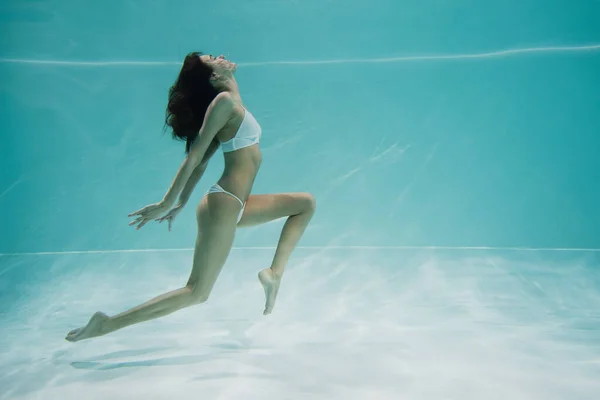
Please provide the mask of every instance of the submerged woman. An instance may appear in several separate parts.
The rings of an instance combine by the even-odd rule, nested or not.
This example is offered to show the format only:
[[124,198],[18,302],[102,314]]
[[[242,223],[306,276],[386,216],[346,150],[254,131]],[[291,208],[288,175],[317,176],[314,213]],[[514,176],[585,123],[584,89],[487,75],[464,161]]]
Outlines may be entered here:
[[195,186],[203,174],[212,155],[220,146],[224,154],[224,171],[219,181],[210,188],[199,204],[196,211],[198,234],[195,246],[192,270],[187,284],[183,287],[154,298],[136,307],[110,317],[101,312],[94,313],[87,325],[69,332],[65,340],[76,341],[104,335],[134,324],[164,316],[183,308],[206,302],[230,252],[237,227],[253,226],[287,216],[271,266],[258,272],[258,278],[264,289],[266,300],[263,315],[272,312],[286,263],[312,217],[315,210],[315,199],[308,193],[249,195],[261,163],[259,143],[261,127],[252,115],[243,105],[235,78],[236,65],[222,56],[216,57],[195,52],[187,55],[177,80],[170,90],[165,124],[173,129],[173,137],[186,141],[186,156],[170,187],[161,201],[147,206],[129,215],[137,218],[130,223],[139,229],[151,220],[167,221],[170,231],[172,222],[186,204]]

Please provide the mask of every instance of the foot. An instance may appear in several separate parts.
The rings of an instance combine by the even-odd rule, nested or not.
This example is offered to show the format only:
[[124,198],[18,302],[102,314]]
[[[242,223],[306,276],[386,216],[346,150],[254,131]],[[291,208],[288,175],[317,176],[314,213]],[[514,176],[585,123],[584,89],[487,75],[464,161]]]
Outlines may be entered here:
[[87,325],[83,327],[75,329],[69,332],[65,339],[68,341],[74,342],[103,335],[106,333],[106,322],[110,319],[107,315],[101,312],[96,312],[90,319]]
[[281,276],[275,276],[270,268],[268,268],[259,272],[258,277],[264,289],[266,301],[265,308],[263,315],[267,315],[271,313],[273,308],[275,304],[276,297],[278,292],[281,280]]

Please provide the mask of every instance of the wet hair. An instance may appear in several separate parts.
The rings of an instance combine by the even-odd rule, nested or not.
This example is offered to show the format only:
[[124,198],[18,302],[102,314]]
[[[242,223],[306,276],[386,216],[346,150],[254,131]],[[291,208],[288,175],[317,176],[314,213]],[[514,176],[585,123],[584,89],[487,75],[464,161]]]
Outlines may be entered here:
[[212,68],[200,59],[202,52],[190,52],[185,58],[179,74],[175,82],[169,89],[168,104],[166,109],[165,128],[170,127],[172,131],[172,137],[177,140],[186,141],[185,152],[189,153],[191,147],[198,135],[203,123],[207,108],[218,94],[218,90],[214,88],[210,81],[213,72]]

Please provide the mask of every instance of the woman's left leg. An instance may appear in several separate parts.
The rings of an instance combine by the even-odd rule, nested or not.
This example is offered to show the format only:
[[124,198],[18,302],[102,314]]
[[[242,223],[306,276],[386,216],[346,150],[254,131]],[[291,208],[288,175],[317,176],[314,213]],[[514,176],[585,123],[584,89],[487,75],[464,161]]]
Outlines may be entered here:
[[191,274],[186,286],[163,294],[111,317],[101,312],[96,312],[90,319],[87,325],[69,332],[65,340],[73,342],[104,335],[138,323],[165,316],[183,308],[202,303],[207,300],[230,251],[235,236],[237,212],[241,209],[239,203],[226,194],[219,193],[205,196],[201,201],[197,209],[198,234],[195,247]]

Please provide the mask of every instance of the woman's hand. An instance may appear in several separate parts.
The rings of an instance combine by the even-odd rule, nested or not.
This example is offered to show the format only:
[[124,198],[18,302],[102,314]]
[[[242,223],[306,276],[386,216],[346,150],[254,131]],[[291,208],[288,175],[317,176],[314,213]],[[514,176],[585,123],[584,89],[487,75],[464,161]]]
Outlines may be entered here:
[[144,226],[149,221],[157,219],[168,210],[169,206],[162,201],[157,203],[146,206],[128,215],[130,217],[138,216],[137,218],[129,223],[130,227],[137,224],[136,230]]
[[160,223],[166,220],[168,221],[168,230],[171,231],[171,227],[174,220],[184,207],[184,205],[180,204],[179,204],[174,207],[164,216],[157,219],[158,222]]

